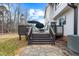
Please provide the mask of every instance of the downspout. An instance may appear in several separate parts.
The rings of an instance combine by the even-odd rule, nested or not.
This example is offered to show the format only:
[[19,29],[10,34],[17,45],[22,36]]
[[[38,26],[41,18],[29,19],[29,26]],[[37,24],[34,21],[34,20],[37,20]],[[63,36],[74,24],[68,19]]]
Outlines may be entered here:
[[68,4],[68,6],[74,9],[74,35],[75,35],[79,34],[77,33],[78,29],[78,8],[75,4],[74,6],[74,3],[70,3],[72,4]]

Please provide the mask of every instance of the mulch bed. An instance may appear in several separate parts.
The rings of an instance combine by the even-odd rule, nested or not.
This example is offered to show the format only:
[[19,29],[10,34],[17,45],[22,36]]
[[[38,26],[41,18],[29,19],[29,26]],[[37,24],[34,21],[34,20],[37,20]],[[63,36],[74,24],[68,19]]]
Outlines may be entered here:
[[56,39],[56,43],[55,43],[57,46],[62,48],[63,47],[67,46],[68,37],[66,36],[62,36],[64,37],[57,37]]

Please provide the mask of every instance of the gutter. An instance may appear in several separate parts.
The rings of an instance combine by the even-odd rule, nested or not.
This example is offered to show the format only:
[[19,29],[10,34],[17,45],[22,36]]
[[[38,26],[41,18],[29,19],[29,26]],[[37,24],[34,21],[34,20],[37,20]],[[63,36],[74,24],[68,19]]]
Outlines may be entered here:
[[70,5],[68,2],[68,6],[74,9],[74,35],[75,35],[79,34],[77,33],[78,29],[77,31],[78,27],[78,8],[74,3],[70,3]]

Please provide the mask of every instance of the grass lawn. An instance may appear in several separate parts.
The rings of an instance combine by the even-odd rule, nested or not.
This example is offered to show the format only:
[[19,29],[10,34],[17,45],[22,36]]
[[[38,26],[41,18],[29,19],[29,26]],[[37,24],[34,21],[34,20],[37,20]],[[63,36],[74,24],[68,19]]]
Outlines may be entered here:
[[18,35],[16,34],[6,34],[4,35],[0,35],[0,56],[12,56],[16,55],[16,51],[15,53],[16,49],[18,52],[18,49],[23,47],[27,46],[27,42],[25,38],[24,40],[24,36],[23,39],[20,41],[19,42]]

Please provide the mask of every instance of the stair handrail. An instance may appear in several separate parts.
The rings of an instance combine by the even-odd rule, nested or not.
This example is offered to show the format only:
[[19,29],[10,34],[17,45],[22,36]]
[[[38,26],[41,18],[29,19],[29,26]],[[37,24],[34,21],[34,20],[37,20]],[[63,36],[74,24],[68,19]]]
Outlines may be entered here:
[[48,31],[51,31],[54,36],[56,34],[53,29],[52,27],[49,27],[50,30]]
[[[55,34],[56,34],[51,27],[49,27],[49,32],[52,37],[52,42],[51,43],[55,45],[55,38],[56,37]],[[52,42],[53,42],[53,43]]]
[[30,27],[29,29],[28,36],[29,40],[32,34],[32,27]]

